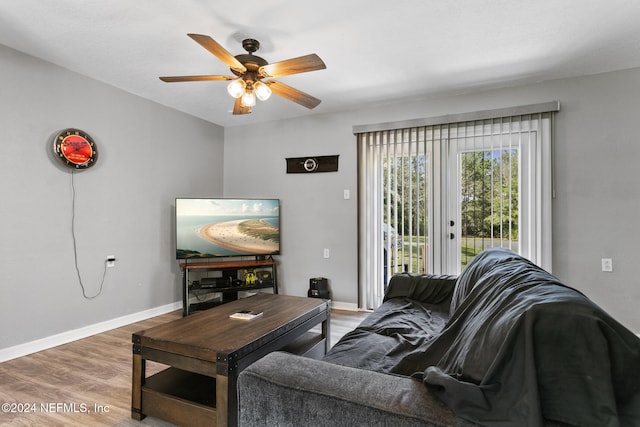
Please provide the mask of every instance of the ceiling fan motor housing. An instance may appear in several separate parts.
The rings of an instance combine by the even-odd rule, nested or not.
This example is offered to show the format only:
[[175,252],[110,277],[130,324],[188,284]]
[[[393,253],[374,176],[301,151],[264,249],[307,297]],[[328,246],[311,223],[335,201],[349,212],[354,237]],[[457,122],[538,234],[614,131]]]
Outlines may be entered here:
[[247,52],[252,53],[260,49],[260,44],[257,40],[253,39],[245,39],[241,42],[243,47]]
[[[263,66],[268,65],[268,62],[264,59],[258,56],[250,54],[241,54],[234,57],[245,66],[248,71],[252,72],[256,72],[259,67]],[[243,73],[238,72],[231,67],[231,71],[237,76],[241,76]]]
[[239,77],[244,77],[244,80],[257,81],[257,70],[262,66],[268,65],[268,61],[260,57],[252,54],[259,49],[260,45],[258,41],[254,39],[245,39],[242,43],[244,49],[250,53],[236,55],[235,58],[244,65],[247,70],[246,72],[240,72],[232,68],[230,69],[232,73]]

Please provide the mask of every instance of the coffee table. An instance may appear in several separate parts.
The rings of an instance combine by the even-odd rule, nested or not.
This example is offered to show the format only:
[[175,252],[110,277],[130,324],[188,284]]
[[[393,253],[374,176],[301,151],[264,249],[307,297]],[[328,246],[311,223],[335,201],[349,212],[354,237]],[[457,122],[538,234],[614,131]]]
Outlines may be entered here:
[[[269,353],[286,347],[295,348],[297,353],[319,355],[326,353],[330,345],[330,306],[328,300],[264,293],[234,301],[133,334],[132,418],[140,420],[149,415],[183,426],[237,426],[237,399],[236,386],[238,374],[249,365]],[[229,319],[229,315],[243,310],[262,312],[262,316],[252,320]],[[147,359],[169,366],[164,370],[147,378],[145,368]],[[320,324],[320,332],[308,331]]]

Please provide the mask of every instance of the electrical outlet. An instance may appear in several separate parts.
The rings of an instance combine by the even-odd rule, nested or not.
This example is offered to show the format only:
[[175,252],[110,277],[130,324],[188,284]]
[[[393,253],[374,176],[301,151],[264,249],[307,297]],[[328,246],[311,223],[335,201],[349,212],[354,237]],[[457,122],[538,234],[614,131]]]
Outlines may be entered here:
[[108,255],[106,259],[106,266],[109,267],[113,267],[115,266],[115,262],[116,260],[115,255]]
[[327,248],[325,248],[323,254],[325,259],[326,258],[330,258],[330,250]]
[[602,258],[601,261],[602,272],[611,272],[613,271],[613,267],[612,260],[611,258]]

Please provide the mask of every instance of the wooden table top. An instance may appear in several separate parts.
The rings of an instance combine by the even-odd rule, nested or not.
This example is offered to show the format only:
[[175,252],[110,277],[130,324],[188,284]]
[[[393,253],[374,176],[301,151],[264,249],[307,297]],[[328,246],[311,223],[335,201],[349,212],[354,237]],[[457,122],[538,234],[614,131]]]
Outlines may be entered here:
[[[322,299],[263,293],[259,293],[253,296],[236,300],[186,317],[133,334],[134,340],[138,337],[142,346],[215,362],[217,353],[231,354],[235,352],[239,353],[252,344],[258,345],[271,341],[319,313],[328,309],[328,302]],[[262,316],[252,320],[229,319],[229,315],[243,310],[249,310],[257,312],[264,312]]]

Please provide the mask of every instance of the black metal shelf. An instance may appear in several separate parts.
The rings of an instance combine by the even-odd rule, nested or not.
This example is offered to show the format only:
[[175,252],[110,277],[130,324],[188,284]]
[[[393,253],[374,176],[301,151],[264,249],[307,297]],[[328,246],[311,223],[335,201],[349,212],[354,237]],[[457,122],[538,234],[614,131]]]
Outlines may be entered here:
[[[231,301],[238,299],[238,292],[272,288],[274,293],[278,294],[277,279],[276,261],[272,259],[265,260],[261,259],[257,260],[238,260],[214,262],[202,262],[190,263],[185,261],[181,266],[183,273],[183,316],[187,316],[195,311],[199,311],[213,307]],[[238,281],[239,272],[246,269],[271,270],[271,279],[265,280],[256,279],[256,283],[247,285],[227,286],[222,287],[194,285],[189,278],[190,272],[199,271],[222,271],[223,277],[230,277],[233,281]],[[190,303],[190,295],[196,295],[213,294],[218,293],[222,294],[220,300],[209,300]]]

